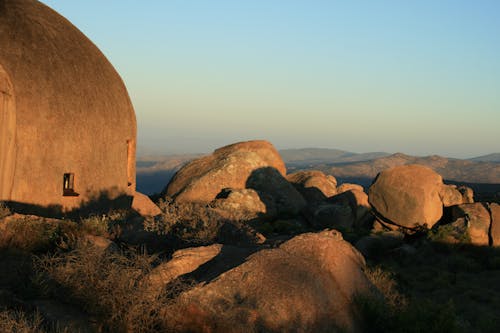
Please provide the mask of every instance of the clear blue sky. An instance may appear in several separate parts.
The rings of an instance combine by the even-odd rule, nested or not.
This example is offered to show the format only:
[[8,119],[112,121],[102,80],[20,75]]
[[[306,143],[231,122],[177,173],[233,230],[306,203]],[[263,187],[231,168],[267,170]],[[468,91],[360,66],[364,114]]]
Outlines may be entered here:
[[121,0],[45,0],[44,2],[70,20],[92,40],[112,62],[125,81],[137,114],[140,152],[150,150],[162,152],[208,152],[217,147],[237,141],[258,138],[270,140],[279,148],[322,147],[343,149],[358,152],[376,151],[401,152],[420,155],[437,154],[456,157],[469,157],[500,151],[500,1],[422,0],[407,1],[233,0],[153,0],[143,1]]

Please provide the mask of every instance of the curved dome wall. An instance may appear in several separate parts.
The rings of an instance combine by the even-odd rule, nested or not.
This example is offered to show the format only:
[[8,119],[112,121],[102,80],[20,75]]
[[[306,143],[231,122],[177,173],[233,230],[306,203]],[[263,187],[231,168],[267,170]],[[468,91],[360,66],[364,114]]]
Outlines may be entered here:
[[[135,191],[135,153],[136,123],[134,110],[123,82],[113,67],[95,45],[67,20],[38,1],[26,0],[0,0],[0,91],[2,86],[2,80],[10,82],[12,94],[9,108],[3,107],[2,114],[14,113],[15,135],[14,152],[1,147],[0,153],[6,156],[13,171],[12,184],[4,185],[9,173],[2,163],[0,200],[35,206],[60,208],[67,211],[100,198],[112,199],[122,196],[132,196]],[[3,124],[1,137],[6,137]]]

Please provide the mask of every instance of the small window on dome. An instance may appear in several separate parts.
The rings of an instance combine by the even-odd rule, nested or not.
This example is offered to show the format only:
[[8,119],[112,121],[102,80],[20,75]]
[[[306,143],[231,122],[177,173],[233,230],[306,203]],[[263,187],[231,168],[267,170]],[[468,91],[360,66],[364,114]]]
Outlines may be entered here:
[[74,191],[74,173],[65,173],[63,177],[63,196],[78,196],[79,194]]

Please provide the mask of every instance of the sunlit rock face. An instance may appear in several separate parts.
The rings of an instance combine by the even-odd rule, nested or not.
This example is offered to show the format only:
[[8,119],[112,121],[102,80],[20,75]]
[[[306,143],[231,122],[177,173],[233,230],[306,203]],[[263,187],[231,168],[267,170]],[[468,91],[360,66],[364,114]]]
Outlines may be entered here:
[[392,168],[382,171],[378,176],[368,191],[369,201],[377,215],[385,221],[396,225],[408,228],[413,228],[421,225],[425,225],[430,228],[442,218],[443,210],[443,203],[440,195],[443,185],[442,177],[431,169],[427,167],[419,165],[406,165]]
[[324,174],[323,172],[315,170],[303,170],[287,175],[287,180],[294,185],[309,203],[314,203],[325,199],[337,194],[337,181],[333,176]]
[[239,189],[243,189],[247,187],[247,181],[256,170],[269,167],[276,169],[283,177],[286,172],[285,165],[279,154],[272,144],[266,141],[257,140],[237,143],[217,149],[212,154],[193,161],[189,163],[179,170],[168,185],[163,194],[172,197],[179,202],[211,202],[224,189],[228,188]]
[[[67,20],[54,11],[37,1],[25,0],[0,0],[0,200],[13,202],[25,207],[62,212],[94,202],[134,196],[135,188],[135,155],[136,123],[134,111],[126,89],[119,75],[98,48]],[[130,205],[130,200],[123,200],[124,205]]]
[[334,230],[314,234],[308,233],[297,236],[282,244],[277,248],[262,250],[248,257],[242,264],[224,272],[209,282],[201,284],[181,295],[177,301],[181,311],[171,317],[181,331],[199,331],[203,329],[207,331],[250,332],[258,331],[269,332],[360,332],[361,324],[354,309],[353,301],[356,294],[362,294],[370,292],[371,285],[364,273],[365,261],[361,254],[342,238],[341,234]]

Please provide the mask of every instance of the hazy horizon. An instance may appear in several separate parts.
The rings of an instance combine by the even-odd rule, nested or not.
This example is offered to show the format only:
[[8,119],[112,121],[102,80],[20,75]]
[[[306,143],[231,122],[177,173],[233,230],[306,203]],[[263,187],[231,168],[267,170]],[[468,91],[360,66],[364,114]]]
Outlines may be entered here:
[[500,139],[500,20],[500,2],[483,0],[474,2],[449,0],[408,2],[390,1],[263,1],[157,1],[143,2],[108,0],[104,2],[95,0],[81,1],[45,0],[44,2],[70,20],[102,50],[124,79],[137,115],[139,152],[148,150],[165,153],[204,153],[234,142],[252,139],[267,139],[279,149],[311,147],[338,149],[355,152],[385,151],[390,153],[399,152],[419,156],[436,154],[448,157],[469,158],[498,152]]

